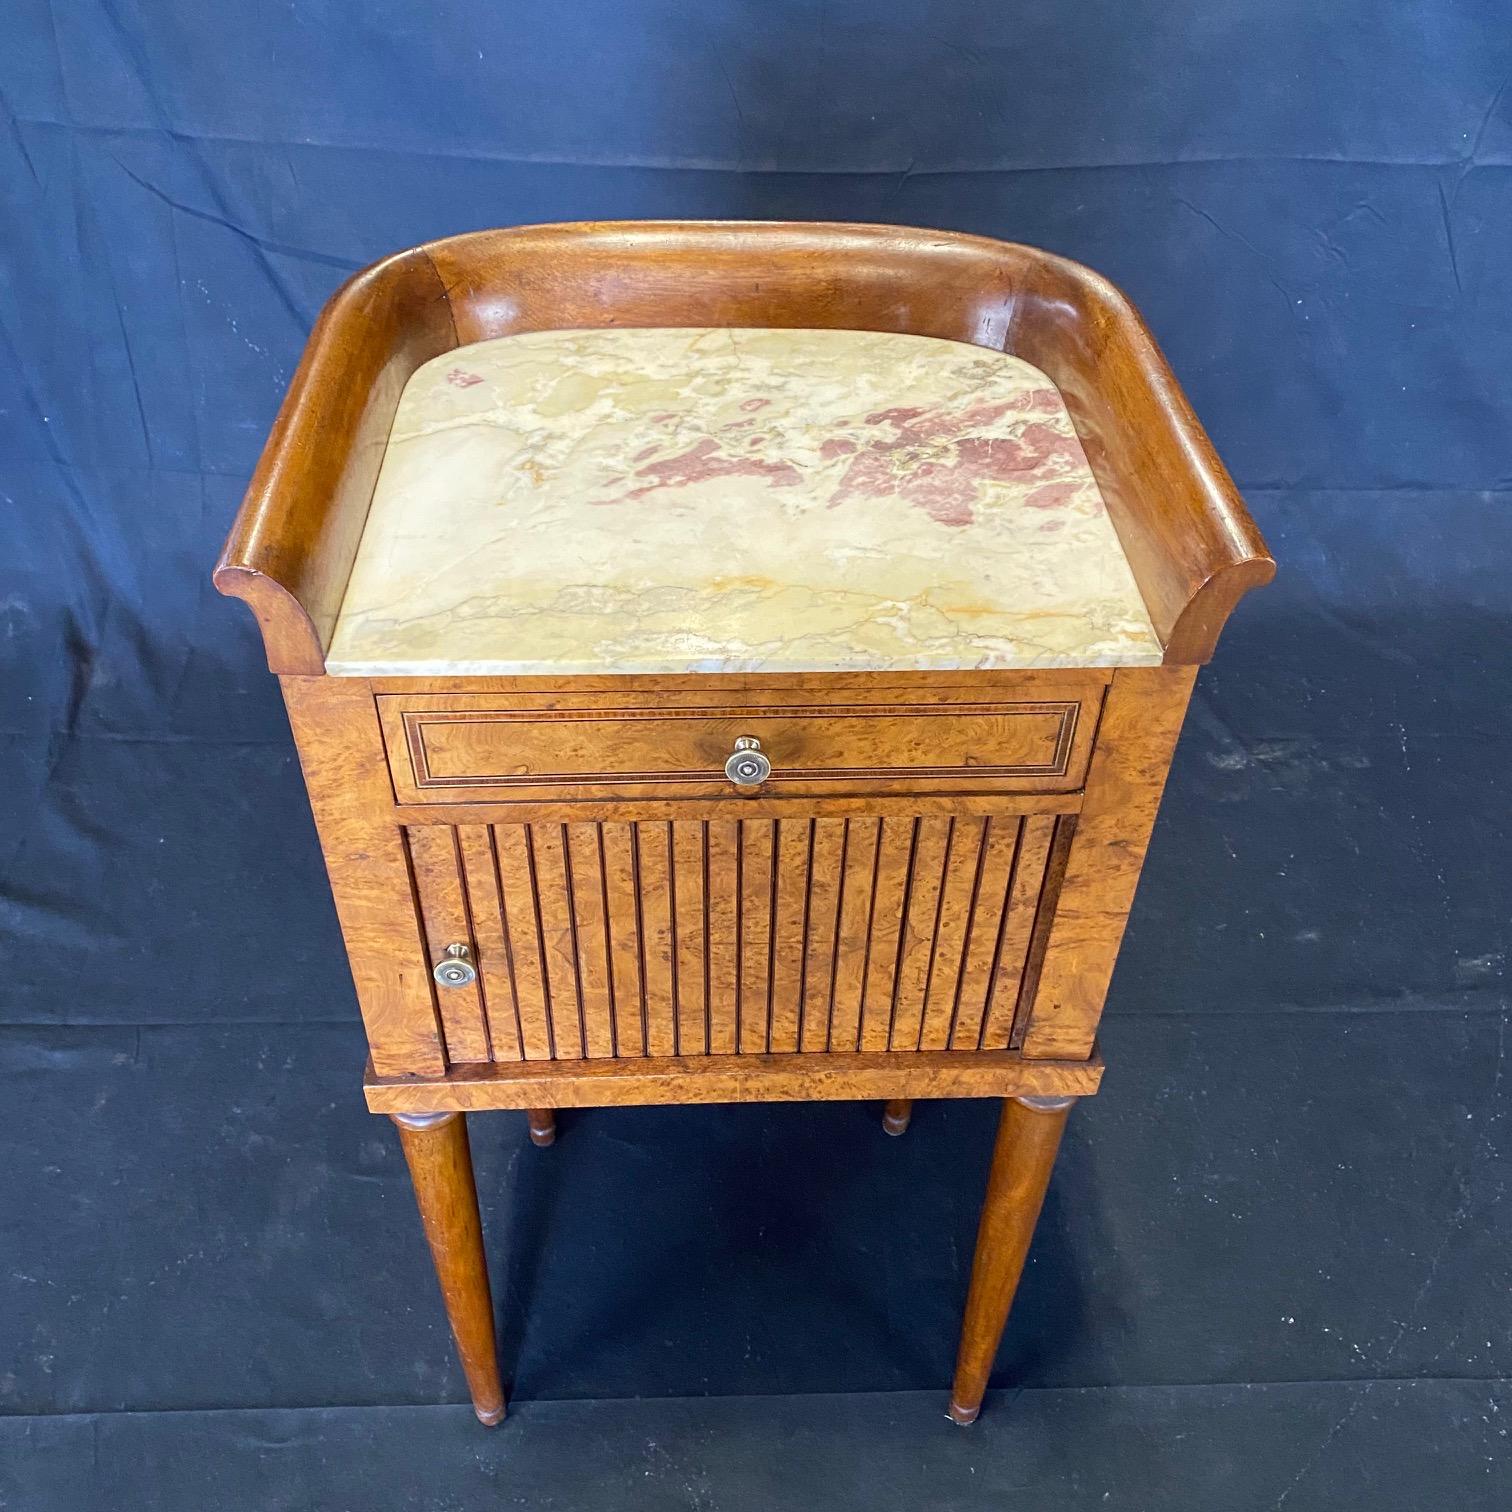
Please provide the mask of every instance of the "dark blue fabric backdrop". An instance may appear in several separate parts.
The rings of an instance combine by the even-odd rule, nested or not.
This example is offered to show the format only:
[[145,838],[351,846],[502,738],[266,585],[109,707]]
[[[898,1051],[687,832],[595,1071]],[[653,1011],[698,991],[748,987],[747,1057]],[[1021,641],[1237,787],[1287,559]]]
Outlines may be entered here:
[[214,597],[206,575],[317,309],[345,274],[393,248],[473,227],[567,218],[670,215],[853,218],[959,228],[1046,245],[1109,273],[1143,309],[1279,555],[1278,586],[1245,606],[1201,688],[1112,1004],[1119,1013],[1175,1002],[1221,1012],[1499,989],[1510,936],[1506,710],[1512,683],[1509,502],[1512,426],[1512,28],[1500,0],[1092,0],[947,0],[481,3],[10,0],[0,50],[5,277],[0,296],[0,728],[4,738],[0,877],[9,959],[1,1013],[14,1022],[349,1015],[351,1000],[279,706],[243,611]]
[[[1512,21],[1506,0],[8,0],[0,9],[0,1217],[0,1505],[33,1508],[495,1505],[729,1506],[814,1507],[822,1480],[849,1484],[834,1505],[1401,1509],[1507,1507],[1508,1264],[1506,964],[1512,925],[1512,588]],[[1278,583],[1245,603],[1200,681],[1109,1006],[1107,1089],[1074,1118],[999,1368],[1027,1397],[945,1446],[940,1418],[992,1116],[972,1102],[922,1107],[903,1142],[855,1107],[646,1110],[572,1116],[549,1156],[529,1151],[520,1119],[473,1120],[505,1340],[523,1423],[478,1440],[464,1401],[395,1142],[359,1104],[360,1026],[284,717],[248,614],[211,591],[209,571],[317,311],[346,273],[393,249],[476,227],[557,219],[694,215],[858,219],[958,228],[1045,245],[1108,273],[1140,304],[1280,558]],[[745,1393],[735,1406],[616,1408],[604,1398]],[[786,1392],[879,1393],[798,1410]]]

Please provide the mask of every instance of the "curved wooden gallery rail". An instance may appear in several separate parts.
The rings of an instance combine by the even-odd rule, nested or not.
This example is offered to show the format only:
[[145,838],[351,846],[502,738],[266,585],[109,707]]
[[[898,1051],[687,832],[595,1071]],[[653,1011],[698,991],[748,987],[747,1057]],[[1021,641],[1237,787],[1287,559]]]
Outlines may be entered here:
[[1207,662],[1226,617],[1246,591],[1271,581],[1275,563],[1137,311],[1115,287],[1087,268],[1036,249],[962,234],[876,226],[750,222],[609,222],[521,228],[456,236],[392,256],[355,275],[332,298],[315,327],[214,575],[217,588],[250,604],[262,628],[272,672],[320,676],[400,393],[418,366],[454,347],[527,331],[618,326],[769,326],[873,330],[951,339],[1018,355],[1048,374],[1063,394],[1170,665]]

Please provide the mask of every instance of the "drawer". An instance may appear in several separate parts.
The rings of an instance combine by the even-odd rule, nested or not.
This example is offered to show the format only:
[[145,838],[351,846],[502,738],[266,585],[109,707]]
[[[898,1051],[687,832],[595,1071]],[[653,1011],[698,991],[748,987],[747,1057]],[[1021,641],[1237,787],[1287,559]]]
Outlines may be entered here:
[[[489,694],[380,694],[377,699],[396,795],[400,803],[455,803],[764,795],[821,798],[886,793],[1027,793],[1075,791],[1083,782],[1103,688],[1090,680],[1035,688],[1036,697],[917,701],[748,701],[738,705],[672,696],[647,706],[603,695],[538,708],[527,701]],[[725,776],[724,766],[741,736],[757,739],[773,770],[758,788],[739,788]]]

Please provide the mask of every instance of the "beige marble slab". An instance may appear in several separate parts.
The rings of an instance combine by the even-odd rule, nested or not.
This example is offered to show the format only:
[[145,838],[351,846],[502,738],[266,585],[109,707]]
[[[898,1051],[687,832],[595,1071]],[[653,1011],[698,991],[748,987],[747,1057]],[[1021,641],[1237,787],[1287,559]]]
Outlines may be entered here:
[[552,332],[508,337],[457,349],[419,368],[404,392],[328,657],[328,672],[353,675],[488,675],[1014,668],[1156,664],[1162,652],[1060,396],[1039,370],[998,352],[931,338],[832,330],[683,329]]

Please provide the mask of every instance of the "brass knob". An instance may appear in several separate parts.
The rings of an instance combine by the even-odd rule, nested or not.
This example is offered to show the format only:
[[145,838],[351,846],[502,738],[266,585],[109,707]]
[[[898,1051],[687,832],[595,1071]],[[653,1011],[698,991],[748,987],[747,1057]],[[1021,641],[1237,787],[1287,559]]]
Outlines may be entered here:
[[755,737],[743,736],[736,739],[733,752],[725,762],[724,769],[727,778],[739,787],[747,788],[759,786],[770,776],[772,766],[768,757],[761,752],[760,743]]
[[433,969],[433,978],[440,986],[452,988],[464,986],[473,983],[478,976],[468,945],[457,943],[448,946],[442,958]]

